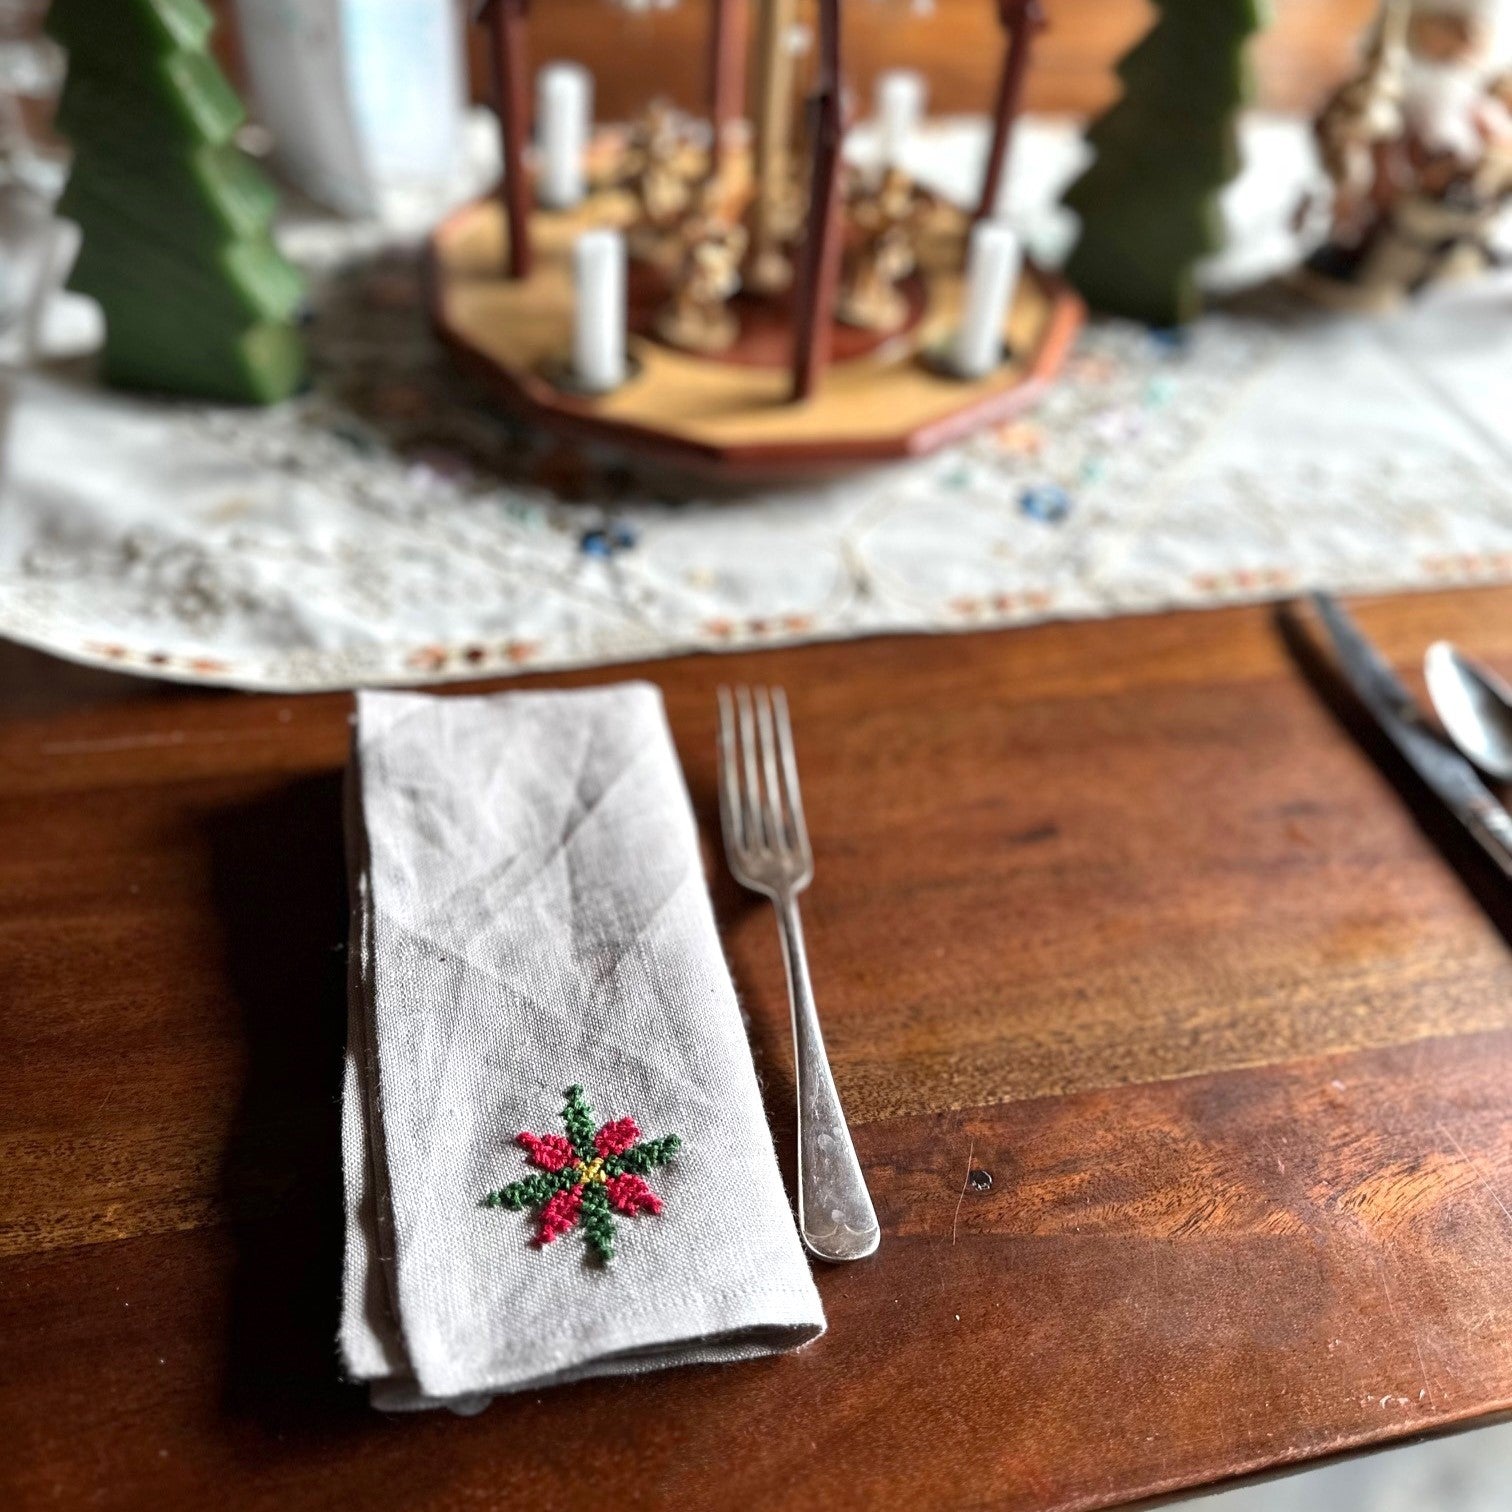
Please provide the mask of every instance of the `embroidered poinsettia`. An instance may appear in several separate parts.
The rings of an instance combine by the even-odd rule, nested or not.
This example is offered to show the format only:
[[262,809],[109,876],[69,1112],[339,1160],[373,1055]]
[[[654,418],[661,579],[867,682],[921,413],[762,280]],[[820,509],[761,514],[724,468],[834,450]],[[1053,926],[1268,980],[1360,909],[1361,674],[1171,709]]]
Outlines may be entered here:
[[595,1129],[592,1111],[580,1085],[568,1088],[562,1114],[566,1135],[522,1132],[515,1138],[538,1171],[484,1196],[481,1205],[515,1210],[538,1209],[538,1242],[545,1246],[580,1225],[588,1247],[604,1263],[613,1258],[616,1233],[613,1215],[660,1214],[663,1203],[643,1178],[672,1158],[682,1143],[675,1133],[644,1141],[633,1117],[620,1117]]

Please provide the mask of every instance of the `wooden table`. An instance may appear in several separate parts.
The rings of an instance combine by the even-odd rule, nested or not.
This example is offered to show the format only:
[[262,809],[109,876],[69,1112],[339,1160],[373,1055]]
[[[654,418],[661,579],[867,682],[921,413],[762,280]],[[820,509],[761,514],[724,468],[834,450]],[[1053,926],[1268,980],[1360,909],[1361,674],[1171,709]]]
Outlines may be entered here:
[[[1512,906],[1395,768],[1382,772],[1286,650],[1268,610],[1244,609],[963,637],[882,640],[527,680],[528,687],[641,675],[661,684],[705,834],[713,841],[712,691],[722,678],[779,681],[791,690],[818,864],[808,928],[834,1065],[885,1230],[876,1260],[819,1274],[831,1332],[799,1356],[577,1386],[498,1402],[480,1418],[382,1418],[338,1378],[334,1342],[340,1237],[337,1116],[345,931],[338,792],[349,700],[174,691],[4,652],[0,775],[0,1505],[30,1507],[494,1509],[602,1506],[1047,1509],[1109,1506],[1487,1417],[1512,1405]],[[786,1001],[771,916],[711,864],[712,888],[781,1148],[794,1133]],[[1512,589],[1368,602],[1359,618],[1401,666],[1446,634],[1512,664]]]

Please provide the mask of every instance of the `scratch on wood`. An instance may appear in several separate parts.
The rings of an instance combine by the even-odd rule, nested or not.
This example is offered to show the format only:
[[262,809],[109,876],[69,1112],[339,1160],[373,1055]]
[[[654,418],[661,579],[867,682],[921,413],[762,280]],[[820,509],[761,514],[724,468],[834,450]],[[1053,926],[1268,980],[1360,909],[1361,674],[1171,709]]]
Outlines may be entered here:
[[185,732],[176,730],[169,732],[64,741],[44,742],[40,748],[42,755],[54,755],[104,754],[130,750],[168,747],[185,744],[186,740]]
[[952,1246],[956,1243],[959,1216],[970,1181],[974,1151],[974,1135],[970,1139],[966,1168],[966,1173],[956,1207],[952,1225]]
[[1512,1213],[1485,1175],[1478,1164],[1465,1150],[1459,1141],[1443,1123],[1439,1123],[1437,1127],[1439,1131],[1454,1147],[1459,1156],[1470,1168],[1502,1213],[1512,1223]]
[[127,751],[178,747],[188,745],[218,745],[276,738],[277,731],[253,729],[240,731],[212,730],[189,732],[179,730],[87,739],[44,742],[39,748],[40,754],[47,756],[64,756],[110,754]]
[[[1410,1333],[1419,1368],[1422,1385],[1428,1396],[1430,1405],[1434,1411],[1438,1410],[1421,1348],[1416,1324],[1408,1318],[1406,1325]],[[1387,1300],[1389,1309],[1394,1320],[1401,1326],[1404,1321],[1397,1309],[1387,1274],[1387,1269],[1378,1254],[1373,1257]],[[1395,1263],[1396,1255],[1388,1237],[1383,1242]],[[1387,1402],[1383,1399],[1382,1406]]]
[[1384,1292],[1388,1307],[1394,1321],[1400,1323],[1400,1319],[1385,1268],[1378,1255],[1373,1254],[1372,1259],[1375,1265]]
[[[1416,1327],[1412,1329],[1414,1351],[1418,1362],[1424,1390],[1427,1394],[1429,1404],[1431,1409],[1436,1412],[1438,1408],[1418,1337]],[[1419,1401],[1423,1393],[1419,1392]]]

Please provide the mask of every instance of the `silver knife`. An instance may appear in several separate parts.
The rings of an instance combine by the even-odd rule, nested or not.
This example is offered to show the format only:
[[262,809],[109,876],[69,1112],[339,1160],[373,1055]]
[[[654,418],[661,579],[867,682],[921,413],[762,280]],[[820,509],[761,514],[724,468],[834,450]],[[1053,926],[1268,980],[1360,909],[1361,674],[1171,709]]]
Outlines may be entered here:
[[1473,766],[1426,726],[1420,709],[1380,654],[1331,595],[1318,591],[1309,597],[1333,644],[1341,671],[1363,704],[1411,767],[1451,812],[1507,877],[1512,877],[1512,816],[1480,779]]

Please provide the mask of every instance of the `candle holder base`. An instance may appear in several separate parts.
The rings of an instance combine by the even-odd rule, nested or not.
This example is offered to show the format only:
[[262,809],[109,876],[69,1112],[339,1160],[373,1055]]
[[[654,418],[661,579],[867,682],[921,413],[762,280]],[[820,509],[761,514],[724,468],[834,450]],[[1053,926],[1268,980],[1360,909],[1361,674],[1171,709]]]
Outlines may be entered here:
[[644,365],[633,352],[626,352],[625,374],[620,383],[606,387],[588,384],[580,378],[570,361],[559,357],[546,360],[539,367],[540,376],[557,391],[572,398],[593,400],[602,399],[622,391],[639,377]]
[[[637,215],[634,200],[624,190],[602,186],[569,212],[537,210],[530,219],[535,264],[528,278],[506,278],[506,230],[496,198],[463,207],[438,228],[430,244],[430,300],[434,324],[459,365],[498,395],[507,407],[545,429],[610,445],[666,465],[727,480],[775,480],[834,473],[926,453],[1025,408],[1055,378],[1084,317],[1081,301],[1060,279],[1026,263],[1004,325],[1005,360],[981,379],[965,379],[940,363],[962,314],[964,250],[971,218],[953,207],[940,206],[921,233],[911,316],[903,331],[880,340],[836,324],[833,359],[817,391],[801,405],[792,403],[785,331],[792,326],[789,300],[741,294],[742,339],[725,354],[681,351],[659,338],[654,327],[667,295],[666,275],[632,260],[628,282],[629,328],[635,359],[633,379],[599,396],[584,392],[561,362],[573,339],[572,247],[581,232],[606,225],[629,231]],[[774,360],[753,360],[770,348]]]
[[992,374],[1009,366],[1015,361],[1015,354],[1011,345],[1006,342],[1002,345],[997,363],[987,374],[973,376],[963,372],[956,362],[953,342],[948,339],[929,347],[920,353],[920,360],[932,372],[942,378],[958,383],[977,383],[990,378]]

